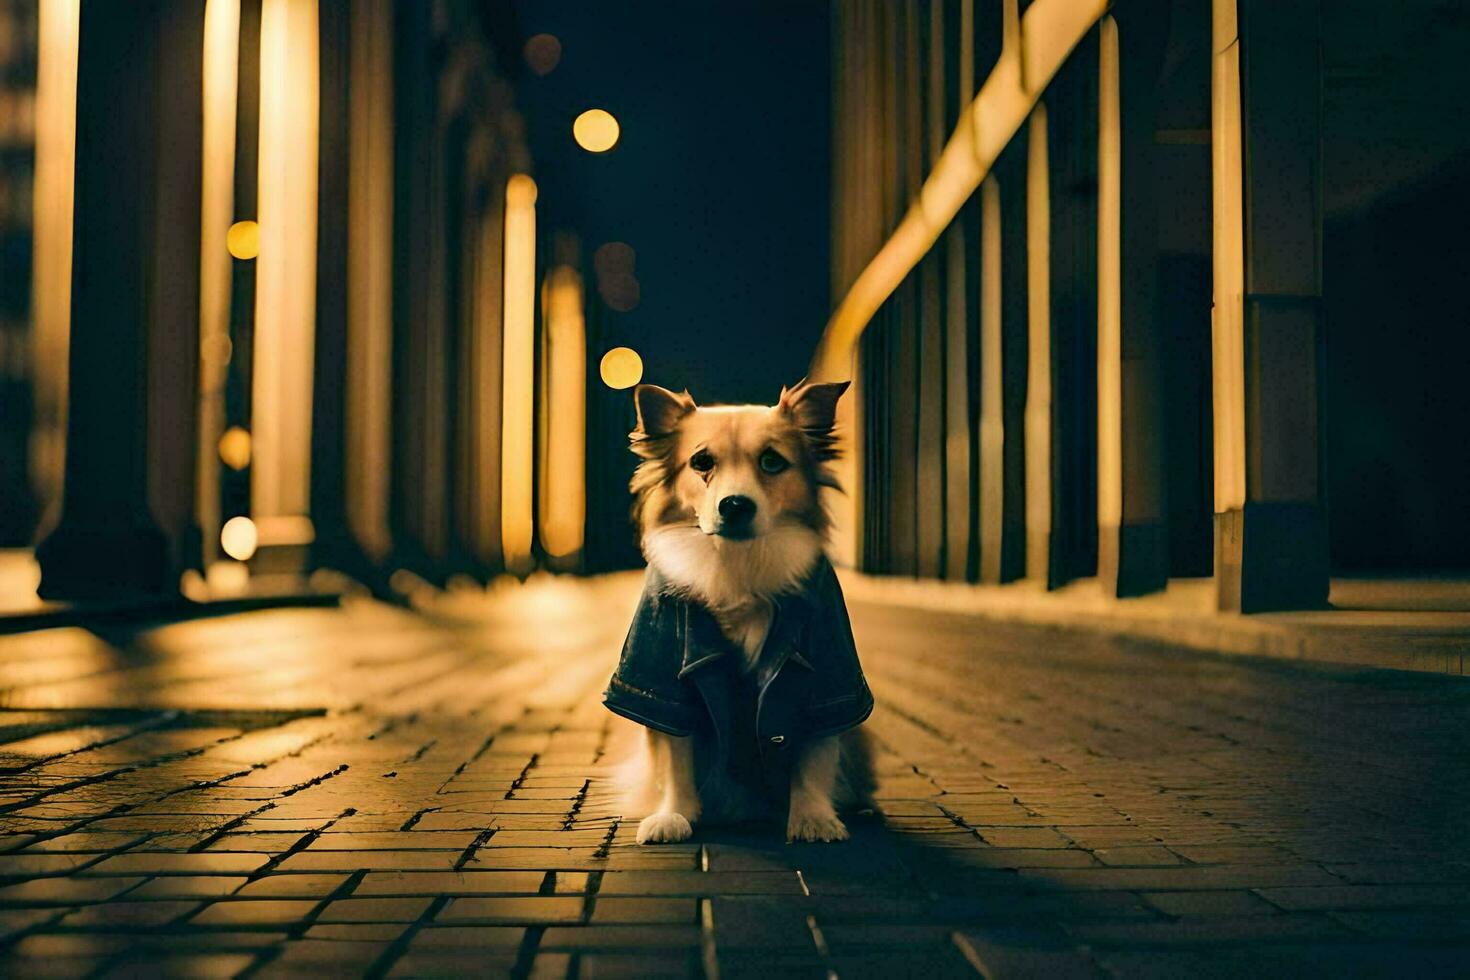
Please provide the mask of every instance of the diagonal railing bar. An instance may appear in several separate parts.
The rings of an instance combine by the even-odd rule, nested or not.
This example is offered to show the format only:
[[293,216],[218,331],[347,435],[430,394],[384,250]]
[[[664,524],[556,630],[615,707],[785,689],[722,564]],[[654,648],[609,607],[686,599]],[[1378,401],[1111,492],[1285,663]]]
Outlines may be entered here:
[[1034,0],[1018,20],[1014,0],[1007,0],[1002,51],[997,63],[958,122],[942,152],[899,225],[858,276],[831,317],[819,341],[809,372],[814,379],[839,380],[849,377],[853,346],[880,308],[925,255],[988,174],[995,161],[1020,128],[1067,57],[1111,6],[1109,0]]

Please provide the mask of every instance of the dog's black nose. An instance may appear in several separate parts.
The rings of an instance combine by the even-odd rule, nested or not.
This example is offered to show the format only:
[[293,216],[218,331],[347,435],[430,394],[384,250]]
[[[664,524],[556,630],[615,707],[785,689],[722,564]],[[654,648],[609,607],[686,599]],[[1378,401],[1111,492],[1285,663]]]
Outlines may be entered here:
[[741,524],[748,523],[756,512],[756,503],[750,498],[743,495],[732,495],[722,498],[718,505],[718,511],[723,521],[733,524]]

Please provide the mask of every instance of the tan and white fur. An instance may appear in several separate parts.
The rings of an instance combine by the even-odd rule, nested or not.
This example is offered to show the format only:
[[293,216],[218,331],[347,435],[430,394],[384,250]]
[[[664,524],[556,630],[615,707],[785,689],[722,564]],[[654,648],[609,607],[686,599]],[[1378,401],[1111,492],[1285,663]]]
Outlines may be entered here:
[[[728,639],[743,653],[746,673],[755,669],[773,616],[773,598],[798,587],[821,555],[828,522],[819,498],[820,487],[837,485],[824,464],[835,456],[832,429],[836,402],[848,384],[803,384],[784,390],[776,406],[697,406],[687,392],[678,394],[646,384],[634,392],[639,424],[631,436],[632,448],[643,460],[631,481],[644,555],[667,580],[712,611]],[[693,736],[679,738],[647,729],[645,750],[634,769],[633,810],[644,815],[637,832],[638,843],[678,842],[690,838],[693,825],[714,806],[727,818],[742,814],[741,802],[716,778],[696,787]],[[836,809],[845,786],[842,760],[865,765],[865,753],[856,750],[856,731],[802,745],[792,767],[786,834],[791,841],[840,841],[850,836]],[[855,748],[844,754],[844,742]]]

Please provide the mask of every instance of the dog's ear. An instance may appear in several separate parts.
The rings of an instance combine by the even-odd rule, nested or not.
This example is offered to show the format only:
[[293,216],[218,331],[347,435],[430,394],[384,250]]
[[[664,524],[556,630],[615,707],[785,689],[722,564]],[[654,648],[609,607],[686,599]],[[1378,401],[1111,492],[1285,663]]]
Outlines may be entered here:
[[829,383],[810,383],[804,380],[790,388],[783,388],[777,407],[788,415],[807,438],[819,459],[830,459],[836,455],[833,434],[837,402],[850,385],[849,381]]
[[687,391],[677,394],[661,387],[649,384],[640,384],[635,388],[634,395],[637,423],[634,435],[646,438],[656,438],[674,433],[682,419],[696,408],[695,402]]

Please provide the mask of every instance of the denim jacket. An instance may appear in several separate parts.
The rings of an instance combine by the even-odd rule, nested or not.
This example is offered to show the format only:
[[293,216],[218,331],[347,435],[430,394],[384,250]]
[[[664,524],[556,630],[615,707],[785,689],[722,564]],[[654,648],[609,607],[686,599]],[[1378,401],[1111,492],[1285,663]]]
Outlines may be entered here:
[[[747,748],[730,744],[734,733],[750,731],[748,722],[733,716],[742,701],[737,670],[741,654],[706,607],[681,595],[651,565],[647,570],[642,597],[624,645],[619,664],[604,695],[604,704],[612,711],[655,730],[682,737],[708,725],[717,736],[722,756]],[[834,569],[825,557],[820,557],[798,592],[776,597],[773,618],[753,677],[755,692],[754,735],[762,756],[786,756],[804,740],[841,733],[862,723],[875,705],[860,666],[842,593]]]

